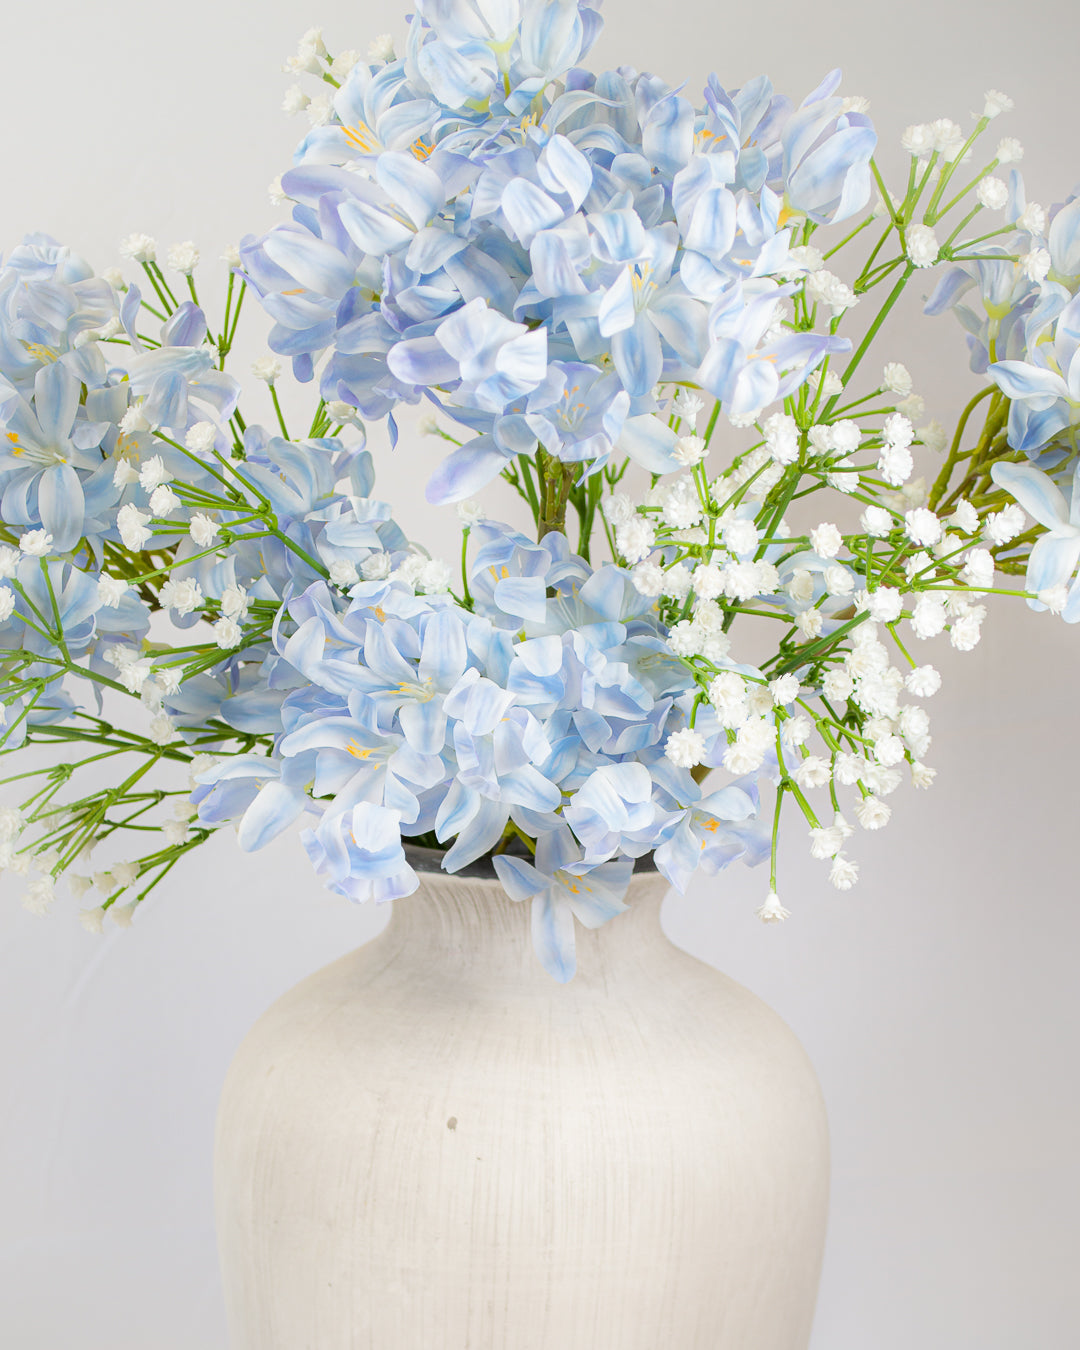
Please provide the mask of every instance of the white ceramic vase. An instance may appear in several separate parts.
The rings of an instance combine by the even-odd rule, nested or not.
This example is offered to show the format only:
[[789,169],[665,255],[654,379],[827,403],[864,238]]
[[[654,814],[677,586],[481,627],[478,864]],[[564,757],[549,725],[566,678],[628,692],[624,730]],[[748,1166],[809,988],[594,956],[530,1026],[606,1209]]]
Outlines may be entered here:
[[233,1350],[806,1350],[816,1296],[827,1211],[828,1142],[820,1090],[806,1054],[779,1017],[741,986],[673,946],[660,932],[661,877],[638,873],[630,886],[630,910],[594,933],[577,928],[578,972],[566,986],[553,982],[531,951],[528,907],[508,900],[495,880],[425,875],[419,893],[395,903],[391,923],[377,939],[302,982],[265,1013],[241,1046],[225,1085],[217,1133],[215,1202]]

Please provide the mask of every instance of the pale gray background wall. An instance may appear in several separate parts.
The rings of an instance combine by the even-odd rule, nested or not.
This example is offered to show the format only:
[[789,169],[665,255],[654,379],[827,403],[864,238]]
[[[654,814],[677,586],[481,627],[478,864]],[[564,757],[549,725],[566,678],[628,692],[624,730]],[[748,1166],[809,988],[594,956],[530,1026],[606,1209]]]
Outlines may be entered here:
[[[753,918],[766,878],[739,870],[668,903],[665,920],[673,939],[742,980],[780,1010],[807,1044],[826,1090],[834,1139],[833,1216],[813,1350],[1069,1350],[1080,1325],[1077,1011],[1077,884],[1080,632],[1025,610],[994,616],[976,653],[932,652],[948,682],[933,706],[939,786],[930,794],[897,793],[895,825],[860,844],[865,884],[839,896],[795,839],[783,856],[784,897],[794,915],[781,931]],[[42,923],[20,909],[11,879],[0,880],[0,1347],[34,1350],[226,1350],[212,1236],[210,1157],[214,1103],[230,1054],[259,1011],[297,979],[373,934],[388,916],[339,904],[317,889],[293,840],[247,859],[222,835],[164,886],[131,932],[94,939],[63,913]],[[272,223],[264,185],[284,167],[301,127],[277,111],[286,80],[278,67],[303,27],[322,22],[334,47],[365,47],[371,35],[400,27],[404,7],[323,0],[238,6],[211,1],[20,5],[4,4],[5,77],[0,84],[0,233],[6,247],[30,228],[46,228],[108,266],[122,233],[146,228],[165,243],[194,236],[209,258],[242,233]],[[712,0],[615,0],[594,64],[636,63],[697,90],[712,67],[730,87],[765,69],[780,87],[800,97],[835,63],[846,67],[846,91],[870,95],[888,161],[907,122],[977,110],[990,85],[1012,93],[1019,108],[1000,128],[1025,140],[1030,196],[1049,203],[1080,179],[1075,127],[1075,57],[1080,26],[1073,0],[1051,0],[1029,11],[1004,0],[859,0],[719,6]],[[945,420],[967,387],[957,330],[945,319],[885,354],[908,362],[933,413]],[[431,447],[405,446],[380,464],[381,488],[420,538],[449,537],[416,500],[417,460],[431,461]]]

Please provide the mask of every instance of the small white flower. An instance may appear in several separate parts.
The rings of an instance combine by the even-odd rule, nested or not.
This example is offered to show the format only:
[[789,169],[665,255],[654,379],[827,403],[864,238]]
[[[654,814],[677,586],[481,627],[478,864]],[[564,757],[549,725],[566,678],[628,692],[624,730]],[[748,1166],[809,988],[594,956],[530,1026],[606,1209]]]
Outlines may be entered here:
[[902,363],[889,363],[884,366],[882,386],[883,390],[905,397],[912,392],[913,384],[912,378],[908,370]]
[[992,586],[995,568],[994,560],[990,551],[984,548],[974,548],[968,552],[960,576],[965,583],[976,590],[984,591]]
[[243,586],[237,585],[230,585],[223,590],[220,602],[221,613],[227,617],[239,620],[246,614],[248,605],[247,592]]
[[911,764],[912,785],[919,789],[927,789],[933,784],[937,771],[916,760]]
[[215,756],[200,753],[194,756],[190,763],[188,773],[189,786],[192,790],[199,785],[199,776],[209,772],[218,765],[218,760]]
[[55,897],[55,885],[52,877],[48,875],[43,875],[30,882],[21,898],[21,903],[27,911],[36,916],[44,916],[50,908]]
[[99,578],[97,588],[97,595],[100,606],[108,608],[117,608],[129,588],[125,580],[102,574]]
[[360,420],[357,408],[343,400],[329,400],[326,406],[326,412],[332,421],[344,424],[349,423],[356,423]]
[[148,733],[149,739],[158,745],[166,745],[175,740],[177,735],[175,727],[171,719],[165,713],[159,713],[150,722]]
[[134,504],[130,503],[118,509],[117,518],[117,525],[123,544],[132,551],[140,551],[150,537],[152,532],[146,525],[150,518],[149,513],[140,511]]
[[798,428],[794,418],[784,413],[773,413],[763,422],[763,429],[768,452],[776,462],[783,465],[791,464],[798,458],[799,448]]
[[152,492],[158,487],[173,480],[173,475],[166,467],[160,455],[154,455],[144,462],[139,471],[139,483],[148,492]]
[[665,571],[663,575],[663,594],[677,600],[685,599],[691,589],[692,581],[691,573],[683,563],[677,563]]
[[175,695],[179,690],[181,683],[181,670],[177,667],[161,667],[154,670],[154,679],[164,695]]
[[1057,614],[1061,613],[1068,599],[1069,592],[1067,587],[1063,582],[1047,588],[1037,592],[1037,598],[1052,613]]
[[955,122],[947,118],[935,119],[931,126],[934,143],[934,148],[947,162],[956,158],[963,146],[965,138],[961,129]]
[[168,485],[164,484],[155,489],[151,494],[149,504],[152,514],[159,518],[165,518],[182,506],[181,500]]
[[44,557],[50,552],[53,546],[53,537],[46,529],[41,528],[28,531],[22,534],[19,540],[19,548],[22,553],[31,557]]
[[15,604],[15,596],[13,591],[7,586],[0,586],[0,623],[5,622],[9,619],[14,610]]
[[676,441],[673,452],[673,457],[678,464],[686,468],[690,468],[700,463],[705,457],[707,449],[704,439],[696,435],[686,435],[681,437]]
[[108,914],[117,927],[126,929],[131,927],[133,915],[137,906],[137,901],[124,905],[119,905],[115,903],[108,908]]
[[1050,254],[1045,248],[1036,248],[1021,257],[1021,266],[1024,276],[1035,284],[1040,285],[1045,281],[1053,261]]
[[286,90],[282,103],[282,110],[289,115],[296,115],[304,111],[310,101],[309,97],[299,84],[293,84]]
[[230,650],[239,646],[243,636],[241,627],[234,619],[227,617],[221,617],[212,627],[215,641],[218,647],[224,650]]
[[896,587],[880,586],[873,591],[867,593],[866,608],[873,620],[885,623],[895,622],[899,618],[902,608],[902,594]]
[[121,269],[114,267],[107,267],[101,272],[102,277],[114,290],[121,291],[126,290],[126,283]]
[[254,377],[269,384],[273,384],[282,373],[282,364],[275,356],[263,356],[252,363],[251,370]]
[[932,419],[930,422],[918,428],[916,434],[919,441],[934,453],[939,454],[943,453],[948,443],[948,434],[940,422]]
[[392,568],[392,562],[391,555],[385,551],[375,551],[362,561],[360,569],[364,581],[383,580],[390,576]]
[[930,124],[915,124],[907,127],[901,137],[901,145],[905,152],[918,158],[928,158],[934,149],[934,135]]
[[866,830],[875,830],[881,828],[887,824],[891,816],[891,808],[871,794],[861,798],[854,808],[854,813],[859,824]]
[[633,563],[643,561],[652,550],[655,538],[654,528],[650,521],[641,516],[635,514],[629,519],[616,527],[616,540],[617,548],[627,562]]
[[13,807],[2,807],[0,811],[0,840],[6,843],[15,839],[21,832],[24,827],[24,819],[20,809]]
[[825,398],[830,398],[843,392],[844,385],[841,377],[832,371],[826,371],[823,377],[819,371],[814,371],[810,377],[810,383],[814,388],[819,388]]
[[156,261],[157,245],[153,237],[144,233],[134,233],[124,238],[119,245],[121,256],[140,262],[150,263]]
[[807,790],[824,786],[829,782],[832,775],[832,768],[829,761],[815,755],[805,756],[794,770],[792,776],[800,787]]
[[1014,107],[1014,102],[1008,95],[992,89],[985,92],[985,103],[983,116],[988,119],[992,119],[1004,112],[1011,111]]
[[826,673],[822,682],[823,695],[832,702],[842,702],[850,698],[854,690],[854,682],[850,674],[842,669],[833,669]]
[[906,255],[916,268],[926,268],[934,265],[938,259],[940,248],[939,243],[933,229],[929,226],[917,223],[908,226],[906,236]]
[[764,923],[776,923],[781,922],[790,916],[790,912],[781,904],[776,892],[770,891],[762,905],[754,912]]
[[813,551],[821,557],[827,559],[835,558],[843,545],[843,538],[839,529],[833,523],[823,523],[810,531],[809,539]]
[[1041,236],[1045,235],[1047,220],[1046,211],[1040,204],[1032,202],[1027,204],[1017,220],[1017,227],[1022,230],[1032,235]]
[[884,482],[891,486],[898,487],[905,483],[913,471],[914,463],[911,451],[905,447],[886,445],[881,450],[878,461],[878,469]]
[[460,523],[464,526],[469,528],[484,521],[486,517],[486,513],[483,507],[479,502],[472,500],[457,503],[457,515]]
[[1010,504],[1001,511],[993,513],[986,517],[984,524],[984,531],[987,538],[993,545],[1005,545],[1023,531],[1026,520],[1023,510],[1016,504]]
[[973,534],[979,529],[979,517],[977,509],[967,499],[961,499],[957,504],[950,519],[951,525],[969,534]]
[[830,595],[836,597],[844,597],[852,594],[855,586],[854,578],[846,568],[836,563],[824,569],[822,576],[826,592]]
[[172,819],[164,822],[162,826],[162,832],[168,844],[175,846],[186,842],[190,834],[190,824],[184,820]]
[[213,449],[218,437],[218,430],[214,423],[207,421],[201,421],[194,424],[188,431],[185,438],[185,447],[195,453],[207,453]]
[[798,697],[800,690],[799,680],[795,675],[790,673],[781,676],[769,682],[768,687],[772,697],[772,702],[778,707],[788,706]]
[[448,592],[452,575],[450,567],[443,561],[439,559],[426,559],[423,564],[418,581],[418,588],[425,594],[438,594]]
[[369,62],[376,63],[388,63],[395,60],[393,38],[390,33],[383,33],[372,40],[369,45],[367,54]]
[[785,275],[794,277],[819,271],[824,265],[824,258],[822,252],[812,245],[797,245],[789,248],[789,260],[785,270]]
[[914,426],[908,417],[897,411],[887,416],[883,424],[882,437],[887,446],[900,449],[908,447],[912,444],[915,438]]
[[985,610],[980,605],[976,610],[963,615],[951,624],[949,630],[950,643],[957,651],[970,651],[977,645],[981,637],[981,623]]
[[798,604],[810,604],[814,598],[816,584],[814,574],[805,568],[795,568],[789,580],[782,589]]
[[756,549],[760,539],[760,534],[752,519],[733,519],[722,527],[722,538],[725,545],[732,553],[741,556],[752,552]]
[[699,732],[690,728],[684,728],[671,733],[665,745],[665,757],[678,767],[690,768],[700,764],[705,747],[705,737]]
[[334,114],[333,97],[327,93],[317,95],[309,101],[305,112],[312,127],[323,127],[330,123]]
[[271,182],[268,186],[267,191],[271,205],[276,206],[281,206],[288,202],[290,199],[283,189],[282,180],[283,175],[278,174]]
[[359,581],[359,574],[356,567],[350,560],[336,560],[329,565],[329,579],[336,586],[343,588],[351,587]]
[[[664,585],[664,571],[657,563],[649,561],[637,563],[631,570],[630,575],[636,590],[644,596],[652,598],[657,597],[663,593]],[[695,572],[695,579],[702,569]]]
[[161,588],[159,595],[160,608],[174,610],[181,616],[185,616],[201,606],[204,598],[201,586],[194,578],[185,578],[178,580],[170,578]]
[[329,70],[331,75],[341,84],[360,60],[360,53],[354,50],[346,49],[338,53],[330,63]]
[[830,882],[837,890],[846,891],[852,888],[857,882],[859,873],[858,863],[838,853],[834,859],[829,875]]
[[796,617],[795,623],[800,635],[806,639],[812,639],[818,637],[822,632],[824,621],[821,611],[816,608],[809,608],[800,612]]
[[1005,165],[1021,161],[1024,156],[1024,149],[1022,143],[1014,137],[1002,138],[997,147],[996,156],[999,164]]
[[883,507],[869,506],[863,512],[860,518],[860,523],[864,531],[873,538],[883,538],[889,535],[894,527],[893,515]]
[[943,601],[939,596],[923,592],[914,603],[911,618],[911,624],[915,635],[921,639],[928,639],[942,632],[946,623],[946,613]]
[[15,577],[20,559],[20,554],[16,549],[6,546],[0,546],[0,579],[11,579]]
[[231,269],[239,267],[241,263],[241,258],[239,247],[235,245],[228,245],[222,252],[220,256],[220,260],[225,262]]
[[834,318],[858,304],[858,297],[850,287],[830,271],[824,269],[810,275],[805,282],[806,297],[812,304],[823,303],[829,305]]
[[807,742],[813,730],[813,722],[802,713],[786,720],[783,725],[781,734],[784,744],[789,747],[798,748]]
[[1008,188],[1004,181],[992,175],[980,180],[976,190],[976,196],[981,205],[988,209],[995,210],[1003,210],[1007,203],[1009,195]]
[[167,254],[167,266],[172,270],[182,274],[190,276],[197,266],[200,260],[199,250],[193,241],[188,240],[170,247]]
[[682,422],[686,422],[692,427],[696,426],[696,422],[705,405],[698,392],[690,388],[682,387],[677,392],[673,401],[673,410]]
[[940,689],[941,683],[941,677],[937,670],[931,665],[922,665],[912,669],[906,677],[905,686],[915,697],[924,698],[930,697]]
[[133,462],[122,455],[115,460],[115,464],[112,481],[114,486],[121,491],[126,487],[138,482],[138,471]]
[[218,524],[204,513],[194,513],[191,518],[189,526],[189,534],[193,542],[201,549],[209,548],[213,545],[220,528]]
[[886,767],[891,767],[901,762],[905,757],[905,751],[903,743],[900,738],[895,735],[888,735],[880,738],[874,744],[874,755],[878,762]]
[[604,516],[611,525],[616,528],[626,524],[635,517],[634,505],[630,497],[622,493],[615,493],[603,499],[601,505]]
[[910,540],[917,546],[926,547],[933,545],[940,539],[942,532],[941,522],[934,512],[923,506],[905,512],[905,532]]

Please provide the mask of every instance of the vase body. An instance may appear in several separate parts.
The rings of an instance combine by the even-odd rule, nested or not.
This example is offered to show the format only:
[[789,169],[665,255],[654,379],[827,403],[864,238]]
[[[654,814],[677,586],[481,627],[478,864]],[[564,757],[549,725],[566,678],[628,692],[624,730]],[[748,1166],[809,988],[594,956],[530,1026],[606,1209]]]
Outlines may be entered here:
[[822,1260],[828,1189],[827,1131],[819,1086],[805,1053],[780,1019],[744,988],[671,945],[659,929],[663,879],[645,872],[631,882],[630,910],[595,932],[577,928],[578,974],[561,986],[542,970],[531,949],[528,906],[511,903],[495,880],[424,875],[419,893],[396,903],[390,924],[377,939],[301,983],[265,1013],[242,1045],[228,1075],[219,1112],[215,1175],[219,1241],[233,1350],[806,1350]]

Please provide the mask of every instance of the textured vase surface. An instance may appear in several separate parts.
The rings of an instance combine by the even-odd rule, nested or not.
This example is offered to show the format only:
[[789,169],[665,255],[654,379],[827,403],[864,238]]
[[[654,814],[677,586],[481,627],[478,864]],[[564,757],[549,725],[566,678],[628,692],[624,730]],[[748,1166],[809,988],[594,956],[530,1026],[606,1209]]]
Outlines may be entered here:
[[420,892],[396,903],[388,929],[370,943],[305,980],[275,1004],[247,1035],[229,1072],[219,1112],[215,1183],[220,1248],[233,1350],[806,1350],[816,1297],[827,1211],[828,1141],[820,1090],[806,1054],[778,1016],[741,986],[673,946],[660,932],[659,911],[667,883],[646,872],[631,882],[630,910],[595,932],[577,928],[578,974],[563,986],[544,973],[531,949],[528,906],[509,901],[495,880],[423,874]]

